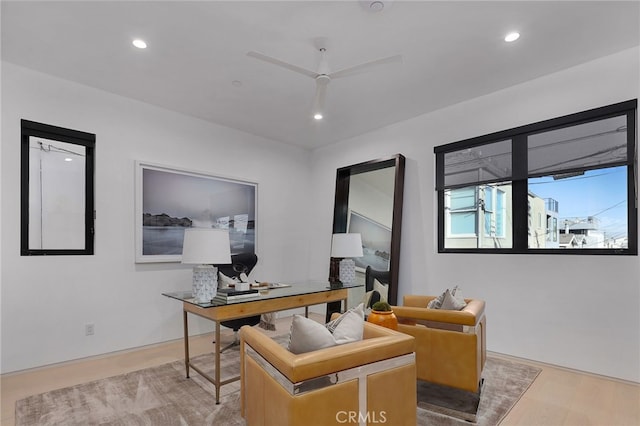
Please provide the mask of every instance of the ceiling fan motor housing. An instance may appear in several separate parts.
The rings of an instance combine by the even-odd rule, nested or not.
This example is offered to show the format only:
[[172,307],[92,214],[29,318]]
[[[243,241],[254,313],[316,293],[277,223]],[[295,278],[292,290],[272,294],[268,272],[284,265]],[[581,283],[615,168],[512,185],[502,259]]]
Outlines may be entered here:
[[328,84],[331,80],[330,76],[326,74],[319,74],[315,79],[318,84]]

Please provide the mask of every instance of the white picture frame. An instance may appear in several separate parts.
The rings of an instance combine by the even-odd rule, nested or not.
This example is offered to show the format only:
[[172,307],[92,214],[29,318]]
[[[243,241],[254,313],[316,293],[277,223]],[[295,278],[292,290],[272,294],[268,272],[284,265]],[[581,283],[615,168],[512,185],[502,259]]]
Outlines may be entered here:
[[135,259],[135,263],[172,262],[180,262],[182,257],[182,245],[184,230],[189,227],[209,227],[230,229],[231,254],[243,252],[255,253],[257,236],[256,229],[258,184],[253,182],[140,161],[135,161],[135,168]]

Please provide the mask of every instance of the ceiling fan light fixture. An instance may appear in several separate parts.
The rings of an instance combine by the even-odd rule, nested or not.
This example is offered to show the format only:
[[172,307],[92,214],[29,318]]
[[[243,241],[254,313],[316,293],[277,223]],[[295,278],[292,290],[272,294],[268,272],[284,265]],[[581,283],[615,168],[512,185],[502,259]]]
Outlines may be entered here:
[[504,37],[505,42],[513,42],[517,40],[520,36],[520,33],[515,31],[509,33]]
[[326,88],[330,81],[330,77],[327,75],[320,75],[316,77],[316,91],[312,106],[313,118],[316,120],[322,120],[324,115],[323,112],[325,109],[325,100]]
[[145,49],[147,46],[146,42],[144,40],[140,39],[134,39],[132,42],[133,46],[140,49]]

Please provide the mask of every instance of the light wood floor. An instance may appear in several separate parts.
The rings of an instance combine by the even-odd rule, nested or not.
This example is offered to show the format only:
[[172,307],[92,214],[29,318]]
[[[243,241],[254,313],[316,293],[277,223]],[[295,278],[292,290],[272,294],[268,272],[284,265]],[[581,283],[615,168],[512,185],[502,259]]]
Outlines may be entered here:
[[[640,385],[577,372],[524,360],[505,357],[494,353],[490,354],[541,367],[542,371],[530,388],[502,422],[501,426],[522,425],[549,426],[571,425],[580,426],[640,426]],[[183,359],[183,340],[170,342],[143,348],[0,376],[1,400],[1,426],[15,426],[14,412],[15,401],[36,394]],[[192,356],[212,351],[211,334],[191,338],[190,348]],[[271,335],[282,334],[289,329],[290,318],[278,319],[276,332],[266,332]],[[223,333],[223,342],[232,341],[231,331]],[[311,314],[314,319],[322,321],[324,316]]]

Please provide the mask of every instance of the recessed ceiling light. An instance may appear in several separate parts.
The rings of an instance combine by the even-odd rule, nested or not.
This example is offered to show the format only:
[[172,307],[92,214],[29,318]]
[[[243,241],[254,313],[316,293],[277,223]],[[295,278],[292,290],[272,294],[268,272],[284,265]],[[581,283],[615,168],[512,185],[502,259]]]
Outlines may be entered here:
[[383,8],[384,10],[384,3],[381,1],[372,1],[369,6],[370,9],[377,12],[382,10]]
[[323,119],[323,115],[321,113],[318,113],[314,114],[314,119],[317,120],[321,120]]
[[380,12],[387,7],[389,7],[393,0],[359,0],[362,7],[366,10],[370,12]]
[[139,39],[135,39],[132,43],[134,46],[140,49],[145,49],[147,46],[146,42],[143,40]]
[[504,39],[507,42],[511,42],[515,41],[520,37],[520,33],[516,32],[511,32],[507,34]]
[[69,162],[73,161],[73,159],[69,157],[66,157],[64,160],[64,161]]

